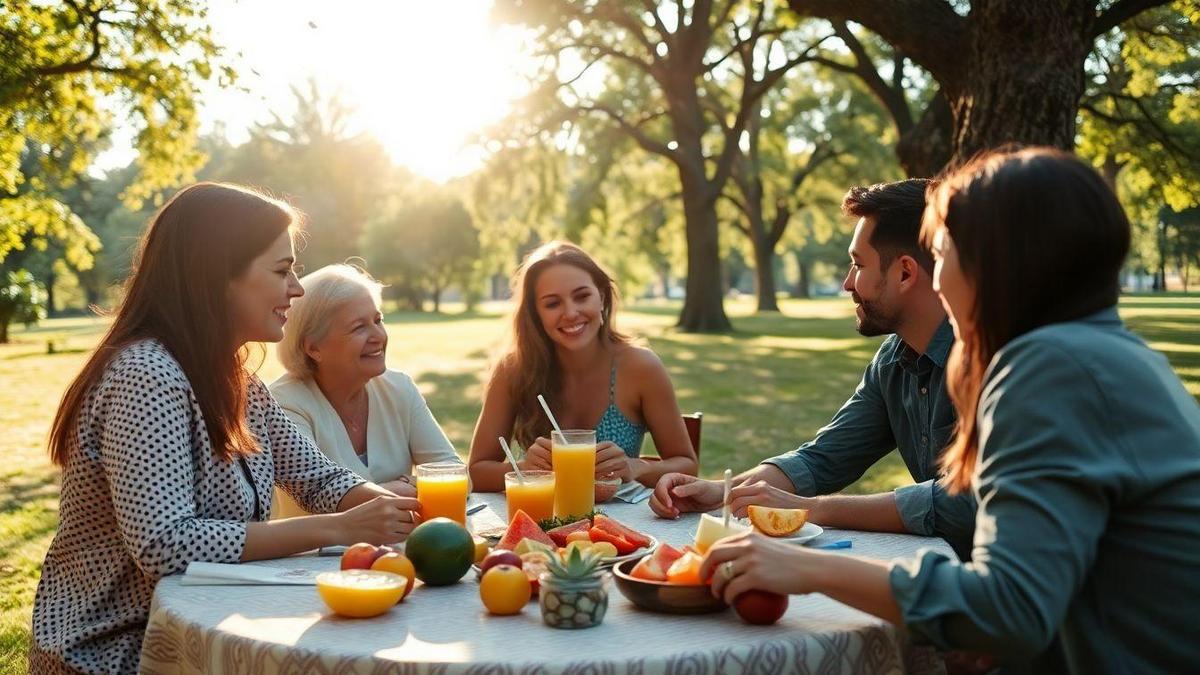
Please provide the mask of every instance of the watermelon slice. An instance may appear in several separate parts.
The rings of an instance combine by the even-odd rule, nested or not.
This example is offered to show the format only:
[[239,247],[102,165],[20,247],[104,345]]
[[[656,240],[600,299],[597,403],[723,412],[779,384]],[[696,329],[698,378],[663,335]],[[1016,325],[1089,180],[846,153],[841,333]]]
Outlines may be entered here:
[[665,543],[659,546],[655,553],[642,559],[629,573],[633,577],[647,580],[663,582],[667,580],[666,572],[674,562],[683,556],[683,552]]
[[607,542],[612,544],[617,550],[618,555],[625,555],[638,550],[642,546],[635,544],[620,536],[593,526],[588,532],[590,537],[593,542]]
[[639,548],[650,545],[650,538],[645,535],[622,524],[617,521],[602,514],[597,514],[594,519],[593,524],[593,528],[597,528],[624,539],[635,545]]
[[549,530],[546,534],[560,547],[564,547],[568,545],[567,536],[574,532],[587,532],[591,527],[591,522],[587,519],[583,519],[578,521]]
[[512,519],[503,537],[495,548],[502,550],[513,550],[524,539],[530,539],[554,547],[555,543],[537,524],[533,519],[522,510],[518,510]]

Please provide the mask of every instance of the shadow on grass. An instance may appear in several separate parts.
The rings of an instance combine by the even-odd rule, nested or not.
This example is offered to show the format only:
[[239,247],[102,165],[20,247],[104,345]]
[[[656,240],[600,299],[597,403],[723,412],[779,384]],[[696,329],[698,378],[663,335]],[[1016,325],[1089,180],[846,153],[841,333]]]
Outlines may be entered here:
[[5,360],[14,360],[25,359],[35,357],[44,357],[65,356],[92,352],[91,348],[70,348],[66,349],[57,349],[54,353],[50,353],[43,351],[31,352],[16,354],[5,357]]
[[48,470],[43,473],[22,473],[8,476],[0,480],[0,517],[6,536],[0,540],[0,560],[9,560],[13,552],[30,542],[41,538],[53,532],[57,526],[57,512],[55,507],[59,496],[60,487],[58,483],[56,471]]

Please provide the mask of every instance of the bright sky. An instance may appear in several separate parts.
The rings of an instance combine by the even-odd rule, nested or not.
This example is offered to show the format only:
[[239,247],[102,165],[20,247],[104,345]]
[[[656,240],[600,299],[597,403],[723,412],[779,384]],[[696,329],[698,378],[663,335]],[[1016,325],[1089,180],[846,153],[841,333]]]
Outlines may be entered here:
[[[287,120],[294,105],[289,85],[305,87],[308,77],[315,77],[325,96],[336,92],[356,110],[350,129],[368,131],[380,140],[395,162],[438,182],[474,171],[483,160],[482,150],[468,146],[471,134],[506,115],[511,101],[526,92],[519,71],[520,37],[511,29],[500,29],[489,23],[489,0],[211,0],[210,18],[217,43],[224,45],[240,76],[238,85],[250,91],[210,87],[203,92],[202,133],[221,121],[232,143],[245,141],[247,128],[256,121],[269,121],[272,108]],[[125,164],[132,156],[118,147],[105,158],[109,164]]]

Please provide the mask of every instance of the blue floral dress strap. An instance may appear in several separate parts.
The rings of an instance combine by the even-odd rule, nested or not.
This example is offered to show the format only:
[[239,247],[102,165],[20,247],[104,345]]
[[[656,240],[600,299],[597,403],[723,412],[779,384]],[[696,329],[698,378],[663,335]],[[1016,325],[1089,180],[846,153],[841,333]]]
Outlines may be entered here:
[[628,457],[639,457],[646,430],[645,426],[631,422],[619,409],[615,402],[615,392],[617,368],[614,360],[611,367],[609,393],[609,404],[596,427],[596,434],[597,442],[610,441],[622,448]]

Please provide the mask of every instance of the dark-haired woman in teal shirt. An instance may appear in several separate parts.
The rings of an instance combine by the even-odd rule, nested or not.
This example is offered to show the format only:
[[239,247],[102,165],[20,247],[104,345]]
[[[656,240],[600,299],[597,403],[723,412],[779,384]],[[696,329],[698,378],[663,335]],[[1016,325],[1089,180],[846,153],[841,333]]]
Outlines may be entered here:
[[711,548],[702,573],[714,572],[714,590],[730,600],[751,587],[786,593],[818,592],[904,626],[917,638],[942,647],[989,652],[1022,669],[1077,672],[1195,672],[1200,663],[1200,408],[1164,359],[1123,326],[1116,312],[1119,271],[1129,247],[1129,224],[1113,193],[1093,169],[1069,154],[1045,148],[987,155],[956,172],[930,196],[921,236],[936,256],[935,284],[952,319],[957,340],[947,366],[947,384],[959,415],[959,428],[943,459],[943,483],[952,491],[974,490],[978,499],[972,562],[962,563],[931,552],[893,564],[807,550],[752,535],[729,538]]

